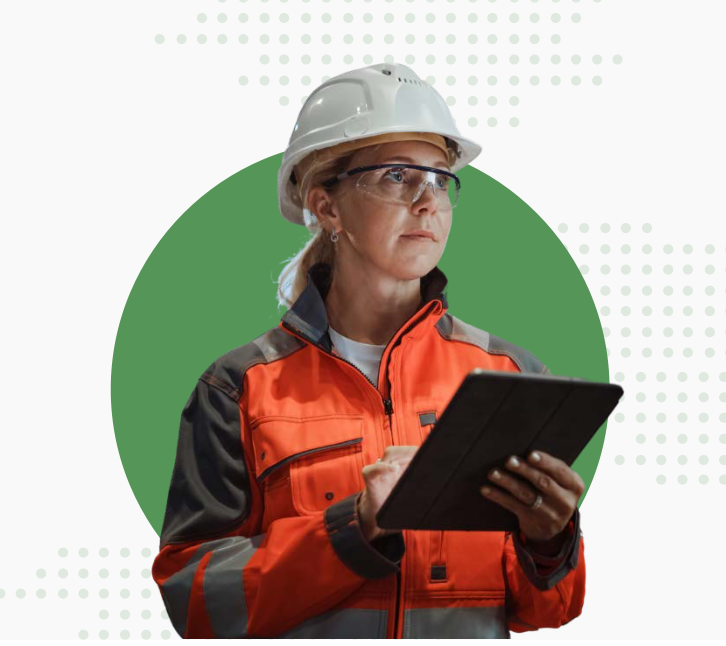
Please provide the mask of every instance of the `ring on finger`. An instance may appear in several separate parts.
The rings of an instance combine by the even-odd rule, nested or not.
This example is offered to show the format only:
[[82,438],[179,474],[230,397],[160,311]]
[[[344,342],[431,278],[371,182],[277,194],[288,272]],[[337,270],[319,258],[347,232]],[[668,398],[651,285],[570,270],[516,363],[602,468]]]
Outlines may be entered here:
[[520,501],[533,509],[537,509],[542,503],[541,496],[537,495],[534,502],[530,504],[528,502],[534,492],[531,486],[527,484],[524,480],[512,475],[507,474],[504,485],[502,482],[502,474],[496,468],[491,474],[495,481],[499,482],[500,486],[508,490]]

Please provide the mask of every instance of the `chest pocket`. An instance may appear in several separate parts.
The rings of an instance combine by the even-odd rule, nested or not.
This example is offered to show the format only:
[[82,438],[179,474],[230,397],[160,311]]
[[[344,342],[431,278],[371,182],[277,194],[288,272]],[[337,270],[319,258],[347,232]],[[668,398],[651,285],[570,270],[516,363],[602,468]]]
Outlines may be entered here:
[[287,488],[294,510],[303,516],[323,510],[332,504],[364,488],[362,448],[363,434],[363,415],[330,415],[309,418],[267,417],[253,426],[252,432],[257,478],[260,484],[269,483],[279,475],[288,472],[290,476],[275,487],[275,495],[279,499],[283,483],[287,481]]

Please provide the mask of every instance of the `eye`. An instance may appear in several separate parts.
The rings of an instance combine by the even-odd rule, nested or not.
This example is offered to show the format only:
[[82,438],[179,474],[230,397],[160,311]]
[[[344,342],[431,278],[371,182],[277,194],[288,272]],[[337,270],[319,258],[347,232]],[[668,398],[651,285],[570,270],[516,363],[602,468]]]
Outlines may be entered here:
[[[404,179],[405,171],[405,169],[401,168],[391,168],[393,169],[389,169],[385,174],[385,177],[399,176],[400,174],[402,180]],[[396,182],[394,183],[398,183],[400,182]]]
[[446,188],[450,182],[450,180],[449,176],[445,175],[437,175],[437,181],[440,188]]

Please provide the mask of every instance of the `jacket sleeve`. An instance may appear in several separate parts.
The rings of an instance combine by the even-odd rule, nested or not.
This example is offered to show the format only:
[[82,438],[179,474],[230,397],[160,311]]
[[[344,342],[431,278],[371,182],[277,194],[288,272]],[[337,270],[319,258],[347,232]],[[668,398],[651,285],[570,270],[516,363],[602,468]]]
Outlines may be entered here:
[[386,578],[398,572],[405,548],[401,532],[369,543],[362,534],[357,514],[358,492],[315,514],[276,519],[261,533],[262,497],[254,475],[248,471],[247,447],[243,446],[245,420],[244,407],[211,373],[202,375],[183,410],[174,465],[158,552],[151,569],[173,626],[182,638],[233,638],[274,636],[335,605],[370,579]]
[[550,557],[536,553],[517,532],[505,532],[504,565],[507,582],[507,617],[509,629],[514,632],[522,632],[546,628],[557,628],[581,614],[585,595],[585,570],[584,543],[580,529],[580,511],[576,509],[566,529],[568,536],[558,554]]

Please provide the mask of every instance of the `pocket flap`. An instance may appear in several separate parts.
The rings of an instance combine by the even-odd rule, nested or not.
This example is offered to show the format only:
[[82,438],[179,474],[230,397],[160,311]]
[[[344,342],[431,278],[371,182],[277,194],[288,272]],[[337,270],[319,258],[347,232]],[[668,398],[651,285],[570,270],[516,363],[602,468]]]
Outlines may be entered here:
[[269,417],[256,423],[252,429],[252,435],[255,454],[255,467],[258,481],[262,481],[274,470],[302,456],[343,446],[362,442],[363,432],[363,416],[337,415],[330,415],[313,418]]

